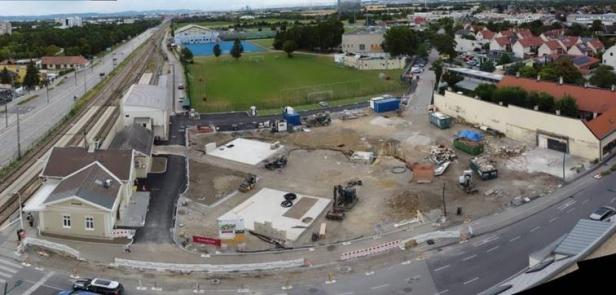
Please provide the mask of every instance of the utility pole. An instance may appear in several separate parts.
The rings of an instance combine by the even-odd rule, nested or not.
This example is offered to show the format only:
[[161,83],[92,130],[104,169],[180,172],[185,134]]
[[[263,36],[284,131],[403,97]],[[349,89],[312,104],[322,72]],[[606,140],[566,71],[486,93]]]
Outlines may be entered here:
[[445,184],[443,181],[442,198],[443,212],[443,216],[446,217],[447,215],[446,205],[445,198]]
[[45,83],[46,89],[46,93],[47,103],[48,105],[50,101],[49,94],[49,90],[48,86],[49,84],[49,80],[46,80]]
[[75,86],[77,86],[77,71],[75,68],[74,74]]
[[16,127],[17,135],[17,143],[18,155],[18,159],[21,159],[21,152],[20,135],[20,122],[19,115],[19,111],[18,109],[16,113],[17,117],[17,123]]
[[86,67],[83,71],[84,77],[84,95],[85,95],[87,91],[86,90],[87,87],[86,86],[87,78],[86,80],[87,76],[87,69]]
[[5,128],[8,128],[8,119],[9,115],[8,110],[8,104],[5,104]]
[[565,175],[565,167],[566,153],[567,152],[563,151],[563,158],[562,175],[562,182],[564,183],[566,178]]
[[24,230],[23,218],[22,213],[23,209],[22,204],[21,193],[17,192],[18,193],[14,193],[18,196],[19,215],[20,223],[20,229]]

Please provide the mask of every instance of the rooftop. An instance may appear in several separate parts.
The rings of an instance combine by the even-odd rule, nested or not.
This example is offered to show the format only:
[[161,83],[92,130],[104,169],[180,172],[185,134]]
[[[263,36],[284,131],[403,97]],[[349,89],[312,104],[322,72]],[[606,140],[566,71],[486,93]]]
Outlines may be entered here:
[[54,147],[46,165],[42,173],[42,176],[63,178],[83,168],[96,161],[100,163],[121,180],[128,180],[130,176],[130,172],[132,164],[132,151],[102,150],[98,150],[91,152],[84,148],[74,147]]
[[133,150],[133,149],[146,155],[150,155],[152,150],[153,143],[154,137],[152,132],[148,129],[138,124],[133,124],[135,125],[127,126],[117,133],[113,139],[109,147],[110,150]]
[[167,95],[167,88],[153,85],[132,84],[128,91],[124,96],[122,100],[123,105],[135,106],[139,106],[159,109],[162,110],[166,110],[169,106]]

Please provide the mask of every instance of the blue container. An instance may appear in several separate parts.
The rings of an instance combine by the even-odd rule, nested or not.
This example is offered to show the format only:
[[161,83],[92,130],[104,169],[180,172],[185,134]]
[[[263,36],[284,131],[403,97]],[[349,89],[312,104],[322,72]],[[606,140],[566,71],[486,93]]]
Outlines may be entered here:
[[284,113],[283,116],[285,120],[286,120],[288,124],[293,126],[297,126],[301,125],[301,117],[298,113],[292,112],[293,113],[289,112],[290,113]]
[[394,98],[386,98],[388,99],[383,99],[374,101],[374,106],[373,110],[377,113],[381,113],[395,111],[399,109],[400,107],[400,99]]

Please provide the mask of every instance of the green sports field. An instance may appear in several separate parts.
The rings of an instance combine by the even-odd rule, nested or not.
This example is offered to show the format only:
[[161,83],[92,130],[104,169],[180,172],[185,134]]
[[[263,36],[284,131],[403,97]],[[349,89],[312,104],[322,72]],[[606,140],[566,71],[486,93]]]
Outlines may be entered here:
[[193,107],[201,112],[218,112],[236,110],[243,111],[254,105],[261,109],[272,109],[289,105],[294,106],[310,104],[325,100],[338,100],[384,93],[400,93],[403,89],[399,79],[401,70],[373,71],[363,71],[341,67],[334,64],[333,57],[298,54],[288,59],[284,53],[262,53],[244,54],[238,62],[227,55],[219,57],[196,57],[193,64],[188,65],[187,72],[189,94]]

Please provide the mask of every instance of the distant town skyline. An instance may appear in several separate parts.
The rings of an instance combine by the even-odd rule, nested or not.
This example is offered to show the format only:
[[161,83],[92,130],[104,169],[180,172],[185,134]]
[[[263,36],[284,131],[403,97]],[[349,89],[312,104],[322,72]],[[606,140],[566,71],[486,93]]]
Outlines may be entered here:
[[330,4],[336,4],[338,0],[175,0],[171,1],[167,0],[132,0],[98,1],[68,0],[61,1],[49,0],[43,1],[0,1],[0,16],[31,16],[40,15],[63,14],[92,13],[111,13],[129,11],[164,10],[189,9],[210,11],[231,10],[236,10],[246,6],[256,9],[272,7],[291,6],[304,6]]

